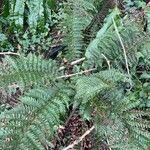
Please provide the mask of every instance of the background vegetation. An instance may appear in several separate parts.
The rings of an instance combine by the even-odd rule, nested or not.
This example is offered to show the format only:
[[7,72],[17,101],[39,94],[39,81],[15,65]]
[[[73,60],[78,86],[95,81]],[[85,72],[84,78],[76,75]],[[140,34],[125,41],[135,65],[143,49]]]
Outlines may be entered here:
[[23,0],[1,0],[0,3],[0,103],[0,149],[5,150],[67,150],[71,149],[88,150],[150,150],[150,2],[145,0],[98,0]]

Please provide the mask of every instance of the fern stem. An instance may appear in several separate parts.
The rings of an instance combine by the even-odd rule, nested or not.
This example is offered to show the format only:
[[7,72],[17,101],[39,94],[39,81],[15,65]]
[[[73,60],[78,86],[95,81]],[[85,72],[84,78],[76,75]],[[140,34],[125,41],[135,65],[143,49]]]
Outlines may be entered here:
[[128,62],[127,57],[126,50],[121,37],[118,30],[117,26],[114,20],[114,18],[112,18],[113,20],[113,22],[115,29],[116,32],[118,37],[123,50],[125,61],[127,72],[130,77],[130,74]]

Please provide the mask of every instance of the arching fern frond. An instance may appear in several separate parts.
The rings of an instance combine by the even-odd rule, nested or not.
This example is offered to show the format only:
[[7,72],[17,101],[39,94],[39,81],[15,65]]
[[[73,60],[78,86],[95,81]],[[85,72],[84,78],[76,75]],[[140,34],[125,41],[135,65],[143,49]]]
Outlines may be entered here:
[[[106,58],[107,58],[111,65],[111,67],[120,68],[122,69],[125,68],[125,58],[122,47],[117,34],[116,33],[112,28],[101,38],[97,39],[97,43],[94,42],[92,43],[97,45],[90,45],[86,52],[86,56],[89,60],[89,61],[98,66],[102,66],[102,64],[106,62]],[[127,59],[129,67],[134,69],[138,63],[138,54],[139,48],[145,40],[150,40],[149,35],[147,35],[144,33],[142,31],[135,23],[131,22],[129,23],[126,23],[124,27],[120,26],[118,29],[124,45],[127,55]],[[142,51],[142,49],[139,50]]]
[[44,83],[45,80],[50,81],[55,75],[57,70],[55,61],[49,60],[48,61],[34,55],[30,55],[27,57],[22,57],[13,59],[9,57],[6,58],[6,68],[3,68],[1,71],[0,78],[1,78],[0,82],[0,86],[6,87],[7,86],[15,83],[26,86],[26,85],[30,85],[38,83]]
[[50,88],[48,89],[38,89],[32,90],[21,98],[21,101],[19,105],[14,108],[10,110],[4,112],[0,114],[0,144],[2,149],[5,150],[13,150],[11,149],[20,150],[40,150],[44,149],[45,146],[50,146],[50,141],[53,136],[54,133],[61,123],[61,118],[65,113],[68,105],[69,99],[68,95],[61,91],[57,88]]
[[86,102],[91,99],[93,99],[93,98],[101,93],[101,95],[104,91],[108,91],[113,90],[116,88],[118,82],[120,82],[120,84],[124,82],[127,82],[128,80],[127,76],[118,71],[118,70],[113,69],[111,70],[101,71],[98,73],[91,75],[88,77],[83,77],[77,80],[77,93],[76,97],[78,98],[82,98]]
[[[129,81],[128,76],[114,69],[109,70],[101,71],[88,77],[83,77],[77,80],[77,93],[76,97],[77,101],[81,104],[81,114],[88,119],[91,118],[91,113],[94,112],[95,115],[92,118],[94,120],[98,135],[98,139],[102,142],[102,140],[109,147],[113,149],[124,150],[122,149],[128,150],[126,149],[136,150],[139,148],[142,150],[146,150],[150,148],[149,142],[150,140],[150,135],[148,130],[150,129],[150,120],[149,122],[150,110],[148,106],[147,109],[142,108],[141,105],[143,102],[141,95],[141,88],[139,91],[138,89],[132,92],[128,88]],[[136,84],[134,88],[138,87]],[[127,92],[128,89],[131,92]],[[148,92],[144,94],[148,95]]]
[[68,51],[66,57],[69,59],[74,59],[80,57],[83,53],[83,49],[82,49],[84,44],[83,43],[83,38],[82,34],[83,28],[84,30],[86,26],[91,19],[91,14],[88,12],[92,10],[92,11],[95,10],[94,6],[93,6],[92,2],[87,1],[83,0],[75,0],[77,1],[72,0],[68,0],[67,3],[64,4],[65,8],[64,9],[64,18],[62,23],[63,27],[63,31],[65,34],[66,35],[64,39],[65,44],[68,45]]
[[[117,116],[114,118],[119,119],[123,126],[122,130],[124,134],[124,137],[112,145],[112,148],[115,148],[115,145],[120,145],[119,149],[123,149],[123,147],[126,147],[126,149],[131,149],[135,150],[139,148],[139,149],[146,150],[150,148],[149,142],[150,140],[150,135],[148,130],[150,129],[150,120],[148,119],[150,116],[150,110],[149,108],[145,109],[144,108],[140,108],[140,105],[142,101],[137,94],[138,93],[131,93],[131,94],[124,98],[118,102],[113,104],[113,106],[111,110],[111,114],[113,114],[113,116]],[[120,131],[121,131],[121,129],[117,129]],[[123,141],[124,138],[124,143]]]

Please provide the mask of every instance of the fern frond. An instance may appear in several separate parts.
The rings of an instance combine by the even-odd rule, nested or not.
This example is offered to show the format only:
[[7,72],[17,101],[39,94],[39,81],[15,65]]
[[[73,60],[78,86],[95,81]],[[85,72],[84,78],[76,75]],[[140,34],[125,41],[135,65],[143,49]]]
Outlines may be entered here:
[[44,149],[44,146],[48,145],[48,144],[53,136],[52,136],[58,127],[61,123],[61,119],[60,118],[65,114],[68,103],[70,99],[67,95],[58,89],[52,88],[48,89],[38,89],[32,90],[28,93],[23,96],[20,103],[17,107],[13,108],[12,110],[6,111],[0,115],[0,140],[1,148],[4,150],[10,150],[14,149],[18,150],[22,149],[23,150],[27,149],[34,150],[40,150]]
[[[94,105],[99,112],[96,117],[96,118],[100,118],[97,120],[96,126],[98,131],[99,138],[101,139],[105,139],[109,141],[108,146],[108,147],[121,150],[125,149],[126,150],[130,149],[133,150],[142,149],[140,150],[145,150],[149,149],[150,133],[149,135],[150,123],[148,117],[150,114],[150,109],[144,110],[145,109],[138,110],[138,108],[140,104],[135,102],[132,102],[132,100],[126,97],[122,104],[117,106],[117,101],[110,104],[109,107],[106,107],[105,111],[104,111],[97,106],[99,105]],[[98,102],[103,100],[100,100],[96,102],[99,103],[101,102]],[[122,106],[121,108],[118,106]],[[117,109],[113,108],[117,107]],[[120,101],[122,101],[121,98]]]
[[134,92],[128,93],[125,92],[126,86],[130,81],[126,75],[114,69],[109,70],[101,71],[92,75],[88,77],[83,77],[77,80],[77,93],[76,98],[80,101],[82,110],[81,112],[86,118],[86,115],[90,116],[88,112],[92,113],[94,111],[96,114],[94,118],[96,126],[98,133],[99,139],[109,141],[108,147],[112,148],[116,148],[121,150],[124,148],[128,149],[129,148],[135,150],[139,148],[143,150],[147,150],[149,147],[150,136],[149,135],[150,122],[148,119],[150,115],[150,108],[142,109],[140,105],[141,105],[142,101],[138,92]]
[[42,0],[36,1],[38,0],[34,0],[30,1],[27,1],[26,3],[29,9],[29,13],[30,11],[28,18],[28,23],[31,29],[37,27],[37,25],[38,25],[40,29],[43,25],[44,27],[45,20],[48,19],[43,17],[45,17],[44,14],[45,9],[47,9],[49,8],[45,6],[48,6],[46,5],[46,1],[40,1]]
[[125,75],[121,73],[117,70],[111,69],[113,70],[100,71],[99,73],[91,75],[92,76],[87,77],[83,77],[78,80],[77,81],[77,93],[76,97],[79,98],[81,98],[87,101],[90,99],[94,98],[97,94],[98,95],[104,91],[112,90],[117,87],[117,82],[124,82],[128,80],[126,75],[125,77]]
[[47,81],[51,81],[54,76],[55,76],[56,72],[56,64],[55,62],[51,60],[47,61],[41,58],[34,55],[30,55],[27,57],[22,57],[13,59],[9,57],[7,57],[6,62],[8,66],[7,69],[3,69],[1,74],[0,75],[1,80],[0,81],[0,86],[6,87],[7,86],[16,83],[24,86],[29,85],[40,83],[44,83],[47,79]]
[[[103,56],[105,56],[110,62],[111,66],[119,69],[120,68],[124,68],[125,64],[125,59],[124,57],[122,48],[118,37],[116,33],[113,29],[110,29],[109,32],[105,33],[105,35],[101,38],[100,36],[99,40],[97,37],[97,42],[92,44],[97,44],[95,45],[90,45],[86,52],[86,57],[93,63],[99,66],[103,66],[101,65],[106,61]],[[135,69],[135,68],[138,63],[138,54],[139,48],[145,40],[150,40],[149,35],[145,35],[139,28],[135,23],[131,23],[130,21],[130,24],[126,23],[127,24],[123,27],[119,27],[119,32],[126,50],[128,63],[130,67],[131,68]],[[94,47],[98,47],[96,49],[92,48]]]
[[68,51],[66,57],[69,59],[74,59],[80,57],[83,53],[83,49],[82,49],[84,45],[83,43],[83,39],[82,32],[83,30],[86,26],[89,21],[90,19],[91,21],[91,16],[89,12],[91,10],[95,10],[94,5],[93,7],[92,2],[90,2],[83,0],[78,0],[74,1],[72,0],[68,0],[68,2],[63,6],[65,6],[64,11],[64,17],[62,25],[64,26],[63,30],[66,35],[66,36],[64,39],[64,44],[65,42],[67,46],[68,44]]
[[17,0],[13,2],[8,5],[11,5],[11,9],[13,10],[10,10],[11,15],[13,16],[12,19],[13,20],[15,20],[15,25],[21,27],[23,26],[23,19],[24,15],[23,17],[24,13],[25,5],[25,1],[21,0],[22,1],[19,0]]

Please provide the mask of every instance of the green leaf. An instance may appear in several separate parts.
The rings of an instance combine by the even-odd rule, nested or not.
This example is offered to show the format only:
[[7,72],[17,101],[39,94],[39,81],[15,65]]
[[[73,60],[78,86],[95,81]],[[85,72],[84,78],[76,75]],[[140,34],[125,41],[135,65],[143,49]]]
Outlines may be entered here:
[[150,73],[146,73],[146,72],[142,74],[141,77],[143,79],[150,79]]
[[50,8],[51,9],[55,9],[56,7],[56,1],[54,0],[47,0],[47,3]]
[[27,3],[29,10],[28,23],[30,27],[30,28],[34,28],[35,29],[38,25],[39,24],[44,24],[44,11],[43,4],[43,0],[31,0],[33,1],[28,1]]
[[7,38],[5,35],[6,34],[1,34],[0,32],[0,42],[2,42],[8,39]]
[[4,3],[3,16],[6,17],[9,15],[10,4],[9,0],[5,0]]
[[13,19],[15,20],[15,24],[20,27],[23,27],[23,22],[24,14],[25,4],[25,0],[16,0],[14,11],[14,15]]

